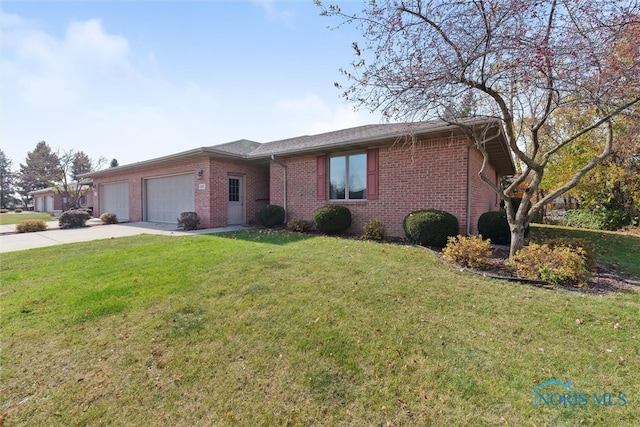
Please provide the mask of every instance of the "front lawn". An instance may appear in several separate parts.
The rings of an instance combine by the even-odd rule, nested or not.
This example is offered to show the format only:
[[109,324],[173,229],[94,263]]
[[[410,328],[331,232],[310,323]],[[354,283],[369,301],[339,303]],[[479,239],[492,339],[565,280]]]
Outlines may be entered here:
[[28,220],[39,220],[50,221],[54,220],[52,216],[48,213],[22,212],[16,213],[10,212],[8,213],[0,213],[0,225],[16,224],[23,221]]
[[[633,425],[640,417],[640,292],[627,292],[598,297],[541,289],[512,282],[496,281],[445,267],[427,249],[338,238],[252,231],[221,235],[176,237],[144,236],[90,242],[3,254],[1,293],[0,413],[6,425],[222,425],[239,426],[380,425],[403,426],[434,425]],[[586,397],[587,405],[550,404],[535,408],[533,388],[555,377]]]

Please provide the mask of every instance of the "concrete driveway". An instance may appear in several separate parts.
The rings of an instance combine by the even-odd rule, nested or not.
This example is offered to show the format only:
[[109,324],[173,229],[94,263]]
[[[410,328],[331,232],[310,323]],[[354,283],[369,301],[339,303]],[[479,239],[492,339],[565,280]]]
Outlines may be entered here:
[[59,229],[57,221],[48,222],[49,229],[47,231],[28,233],[15,233],[15,225],[0,225],[0,253],[17,251],[63,244],[121,237],[144,234],[151,234],[171,236],[181,236],[201,234],[210,234],[220,232],[234,231],[247,228],[238,226],[199,230],[186,232],[176,230],[175,224],[167,224],[144,222],[125,223],[119,224],[103,225],[99,219],[90,219],[86,227],[67,229]]

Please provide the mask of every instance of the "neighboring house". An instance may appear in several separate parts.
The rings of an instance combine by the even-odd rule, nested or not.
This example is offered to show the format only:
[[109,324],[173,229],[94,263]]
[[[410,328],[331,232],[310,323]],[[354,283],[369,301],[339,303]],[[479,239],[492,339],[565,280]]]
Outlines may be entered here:
[[[354,221],[350,231],[358,234],[367,220],[376,218],[382,221],[391,236],[403,236],[402,219],[413,210],[432,208],[446,210],[459,218],[461,233],[474,234],[479,216],[484,212],[498,209],[499,201],[495,192],[477,176],[483,160],[482,155],[456,127],[439,121],[414,123],[369,125],[311,136],[304,136],[262,144],[245,140],[196,149],[132,164],[112,168],[82,175],[93,180],[94,216],[113,211],[120,220],[175,223],[181,212],[196,211],[204,228],[254,223],[254,213],[260,205],[270,203],[285,207],[288,219],[299,217],[310,220],[315,209],[326,204],[346,205],[351,211]],[[485,174],[499,186],[502,177],[516,173],[513,162],[501,131],[500,136],[485,143],[491,160]],[[474,119],[468,125],[501,129],[499,121]]]
[[[62,186],[56,186],[32,191],[28,193],[33,199],[34,212],[46,212],[50,213],[56,211],[62,211],[69,208],[69,204],[72,203],[71,197],[65,196]],[[74,189],[78,188],[81,193],[79,198],[77,207],[88,210],[92,208],[93,204],[93,193],[88,190],[91,183],[83,184],[79,187],[74,183],[68,186]]]

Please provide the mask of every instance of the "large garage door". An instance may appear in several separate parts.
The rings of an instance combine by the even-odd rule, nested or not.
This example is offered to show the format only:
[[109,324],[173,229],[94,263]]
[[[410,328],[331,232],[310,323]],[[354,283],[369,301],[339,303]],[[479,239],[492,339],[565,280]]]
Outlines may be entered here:
[[129,192],[128,181],[115,183],[105,184],[100,184],[100,213],[115,213],[118,220],[121,221],[129,221]]
[[194,182],[195,178],[193,174],[179,175],[149,179],[145,180],[146,192],[146,221],[168,223],[176,223],[180,213],[185,212],[195,211],[195,205]]

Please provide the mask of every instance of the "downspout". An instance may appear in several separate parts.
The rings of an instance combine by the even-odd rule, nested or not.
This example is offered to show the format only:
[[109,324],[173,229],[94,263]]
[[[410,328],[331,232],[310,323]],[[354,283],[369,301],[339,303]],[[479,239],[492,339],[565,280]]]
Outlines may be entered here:
[[466,235],[469,236],[471,235],[471,175],[471,157],[470,159],[472,145],[468,145],[467,154],[467,192],[466,215]]
[[284,219],[285,223],[286,223],[287,217],[287,169],[286,165],[285,165],[280,162],[276,160],[275,155],[271,155],[271,160],[283,168],[283,206],[285,214]]

